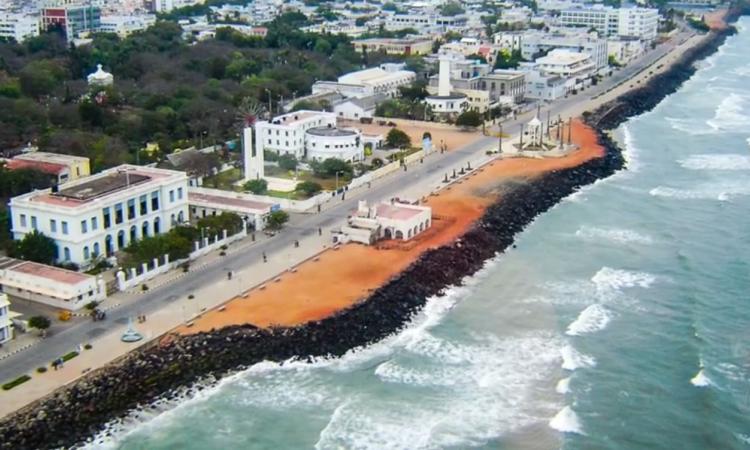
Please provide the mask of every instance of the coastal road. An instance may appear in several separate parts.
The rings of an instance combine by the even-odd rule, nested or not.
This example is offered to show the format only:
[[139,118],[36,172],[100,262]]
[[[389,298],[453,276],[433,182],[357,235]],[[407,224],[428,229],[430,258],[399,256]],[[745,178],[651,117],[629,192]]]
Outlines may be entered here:
[[[109,331],[113,324],[125,324],[129,318],[141,314],[150,315],[164,306],[204,287],[226,282],[226,268],[239,269],[257,267],[263,264],[262,253],[266,254],[269,260],[286,257],[296,241],[317,232],[319,228],[327,230],[342,224],[348,215],[356,209],[358,200],[365,199],[372,202],[400,196],[406,191],[420,191],[428,194],[446,173],[451,173],[454,168],[465,167],[468,161],[475,161],[485,155],[486,150],[497,148],[497,139],[493,137],[483,137],[462,147],[443,154],[436,153],[425,158],[423,163],[410,165],[407,172],[399,171],[373,181],[371,186],[348,191],[344,200],[339,196],[324,205],[322,213],[293,215],[285,230],[270,238],[261,240],[242,250],[228,253],[219,264],[213,264],[201,269],[191,270],[189,275],[176,281],[155,287],[133,299],[108,312],[108,318],[104,322],[81,321],[57,333],[39,344],[0,361],[0,383],[12,379],[24,373],[31,373],[36,367],[47,365],[56,358],[70,351],[80,344],[90,342]],[[592,96],[607,90],[636,74],[672,50],[677,43],[689,36],[684,31],[671,41],[647,53],[627,67],[617,71],[610,77],[583,92],[544,106],[542,116],[549,110],[553,118],[588,106]],[[504,131],[512,133],[519,129],[520,124],[528,121],[531,112],[503,123]]]

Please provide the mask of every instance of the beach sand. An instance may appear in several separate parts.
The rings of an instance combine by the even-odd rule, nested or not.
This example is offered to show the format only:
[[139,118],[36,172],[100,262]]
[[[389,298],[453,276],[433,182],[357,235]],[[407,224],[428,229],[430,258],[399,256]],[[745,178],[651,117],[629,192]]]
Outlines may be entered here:
[[183,326],[175,331],[187,334],[210,330],[232,325],[249,323],[261,327],[278,326],[293,326],[324,318],[367,297],[368,293],[379,287],[406,268],[428,249],[452,242],[466,231],[484,212],[487,207],[497,201],[504,186],[510,181],[520,181],[538,176],[548,171],[578,166],[586,161],[603,155],[604,149],[597,143],[594,131],[579,122],[574,122],[573,140],[580,148],[566,156],[558,158],[514,158],[497,160],[477,170],[470,176],[442,190],[439,194],[428,198],[426,204],[433,208],[434,225],[431,229],[405,244],[388,241],[378,248],[352,243],[325,251],[316,258],[303,263],[293,272],[283,273],[279,278],[249,292],[246,297],[235,298],[226,303],[222,309],[210,310],[195,320],[191,327]]

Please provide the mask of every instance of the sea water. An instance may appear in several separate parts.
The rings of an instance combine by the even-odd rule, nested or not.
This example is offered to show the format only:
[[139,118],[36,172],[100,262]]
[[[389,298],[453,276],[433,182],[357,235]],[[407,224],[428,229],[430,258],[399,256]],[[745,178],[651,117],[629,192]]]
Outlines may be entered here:
[[402,332],[368,348],[356,350],[342,358],[309,363],[259,364],[173,406],[134,419],[91,447],[131,449],[462,449],[466,448],[511,449],[717,449],[750,448],[750,104],[750,19],[739,21],[740,34],[730,38],[717,54],[700,63],[698,73],[655,109],[626,123],[616,131],[626,150],[629,169],[581,190],[539,218],[518,237],[518,247],[490,262],[481,272],[443,297],[430,299],[426,309]]

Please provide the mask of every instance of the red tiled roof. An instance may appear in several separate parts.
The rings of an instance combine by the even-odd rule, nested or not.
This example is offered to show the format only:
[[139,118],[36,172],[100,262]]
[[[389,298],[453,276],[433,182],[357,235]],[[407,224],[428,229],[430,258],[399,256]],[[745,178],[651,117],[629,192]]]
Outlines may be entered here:
[[49,266],[33,262],[24,262],[16,266],[12,267],[12,271],[28,274],[52,280],[61,283],[74,285],[87,280],[91,277],[90,276],[76,272],[51,266]]
[[60,164],[38,161],[12,159],[6,162],[6,167],[12,170],[25,169],[32,169],[54,175],[58,175],[65,170],[67,166]]

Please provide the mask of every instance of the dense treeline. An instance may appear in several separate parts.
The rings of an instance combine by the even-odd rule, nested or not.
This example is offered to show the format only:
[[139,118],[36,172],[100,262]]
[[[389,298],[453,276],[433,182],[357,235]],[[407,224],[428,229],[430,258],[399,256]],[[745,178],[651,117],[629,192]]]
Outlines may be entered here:
[[[70,48],[60,34],[48,33],[21,44],[0,43],[0,148],[5,150],[34,142],[42,150],[90,157],[94,171],[138,158],[141,163],[160,158],[176,146],[199,142],[212,143],[237,137],[236,107],[244,97],[251,97],[268,106],[269,96],[276,110],[279,99],[308,93],[313,82],[319,79],[334,79],[342,73],[360,68],[363,56],[355,53],[348,37],[300,32],[307,19],[299,13],[286,13],[270,23],[267,38],[248,37],[228,28],[220,28],[215,39],[197,42],[183,39],[183,30],[175,22],[161,21],[149,29],[121,39],[112,34],[97,34],[90,45]],[[94,71],[98,63],[115,76],[115,85],[105,90],[90,90],[85,80],[86,75]],[[159,152],[135,154],[148,141],[159,143]],[[378,55],[369,55],[371,61]]]

